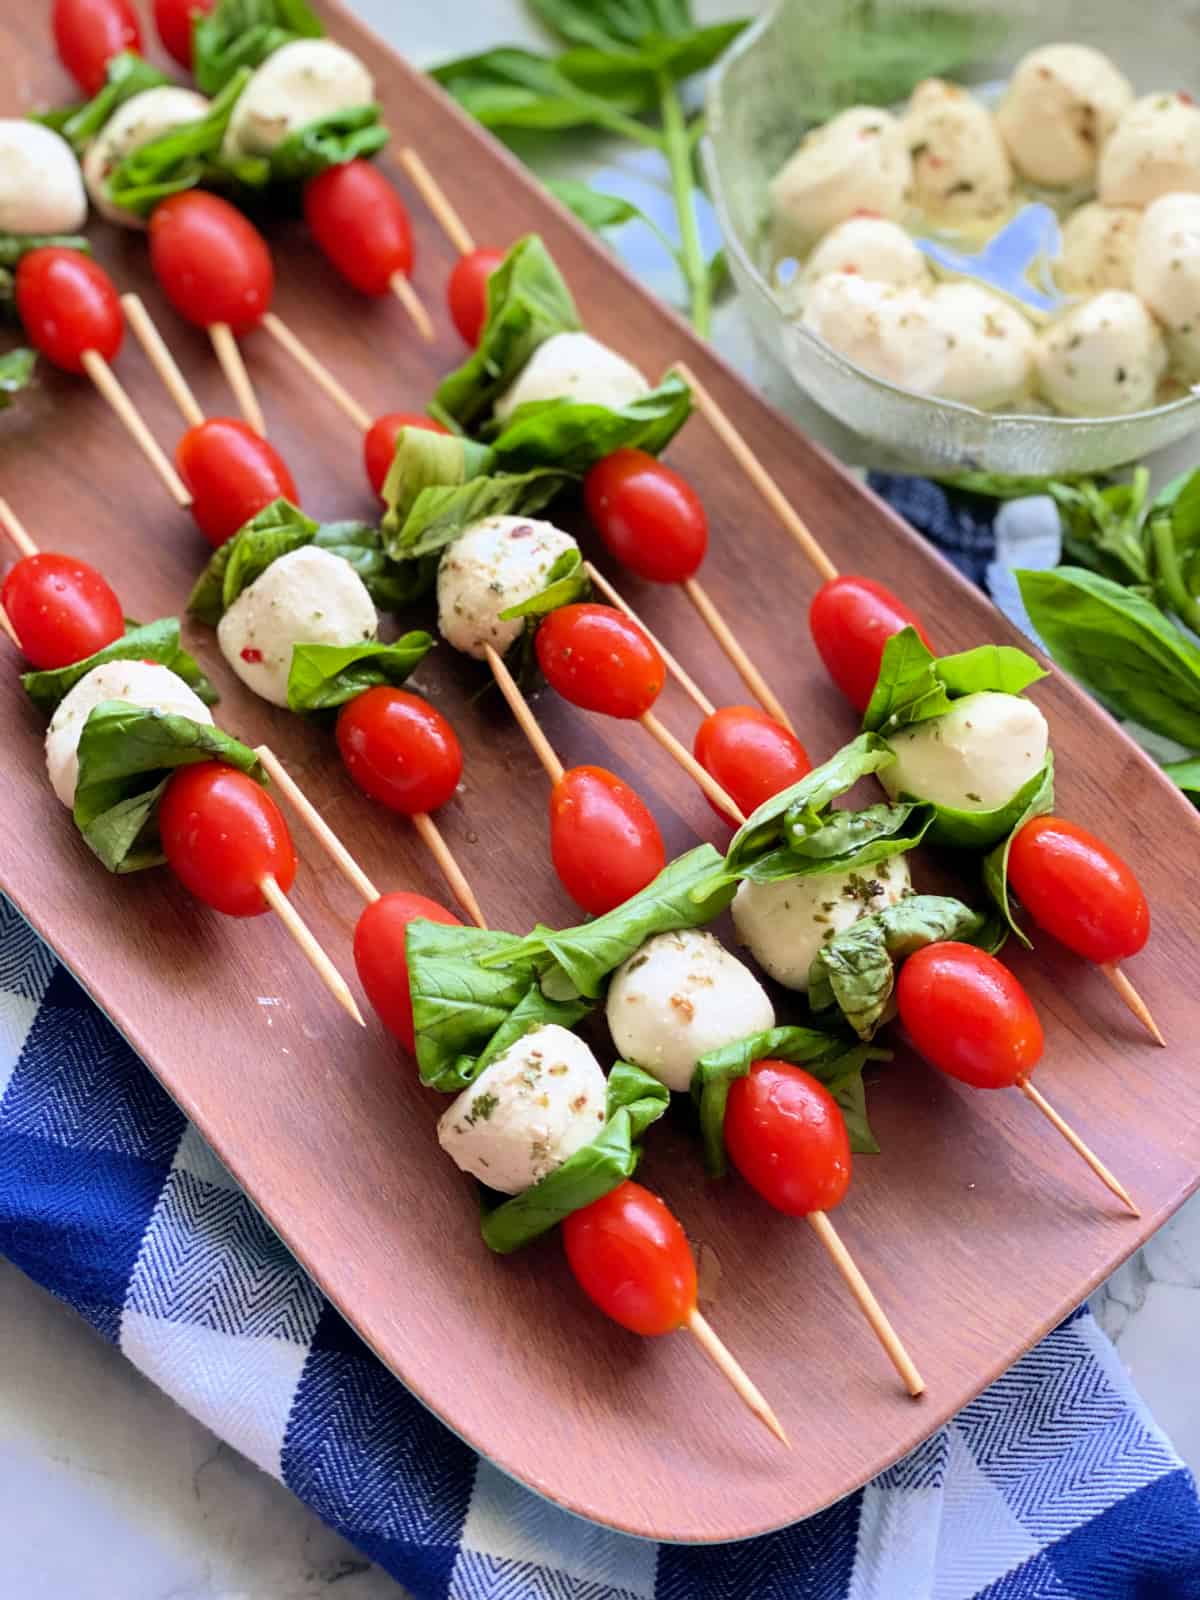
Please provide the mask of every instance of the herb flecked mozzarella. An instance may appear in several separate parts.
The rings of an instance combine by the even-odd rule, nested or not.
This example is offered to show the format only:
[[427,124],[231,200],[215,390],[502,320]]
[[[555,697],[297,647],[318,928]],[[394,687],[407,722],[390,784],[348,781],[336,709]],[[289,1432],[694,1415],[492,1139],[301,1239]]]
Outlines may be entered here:
[[504,1051],[450,1106],[438,1122],[438,1140],[459,1167],[496,1191],[514,1196],[533,1186],[597,1136],[606,1122],[606,1078],[595,1056],[582,1040],[561,1026],[550,1024],[532,1030]]
[[1099,199],[1106,204],[1146,207],[1165,194],[1200,191],[1200,110],[1187,95],[1172,92],[1147,95],[1134,103],[1116,127],[1101,153],[1098,181]]
[[1101,149],[1135,99],[1132,86],[1109,58],[1091,47],[1061,42],[1040,48],[1025,56],[1014,71],[996,120],[1017,171],[1033,182],[1054,188],[1090,184]]
[[995,216],[1007,208],[1012,197],[1013,175],[1009,158],[992,113],[964,88],[941,79],[927,79],[915,87],[903,124],[913,169],[912,200],[928,216],[948,222]]
[[268,155],[299,129],[337,113],[375,103],[374,79],[365,64],[350,51],[328,39],[299,39],[275,51],[253,74],[235,105],[222,147],[227,156]]
[[807,296],[802,323],[824,342],[873,375],[916,392],[937,393],[946,373],[949,352],[946,333],[935,322],[929,296],[916,288],[894,288],[887,284],[868,281],[856,274],[833,273],[816,281]]
[[73,806],[78,776],[78,744],[90,713],[103,702],[120,701],[166,714],[180,715],[206,725],[214,724],[210,710],[181,678],[164,665],[146,660],[106,662],[92,669],[63,697],[50,722],[44,744],[50,783],[60,801],[69,808]]
[[87,217],[87,201],[79,164],[70,145],[58,133],[25,119],[0,119],[0,232],[16,234],[71,233],[82,227]]
[[776,1025],[770,997],[745,964],[729,953],[711,933],[690,929],[654,935],[616,971],[608,991],[605,1014],[620,1057],[646,1070],[673,1092],[687,1092],[698,1060],[708,1052]]
[[1036,334],[1027,319],[1000,295],[970,282],[938,284],[929,297],[929,310],[935,326],[944,334],[947,347],[945,369],[935,391],[939,396],[988,411],[1010,407],[1027,397],[1032,388],[1035,368]]
[[1155,404],[1158,386],[1167,366],[1168,356],[1164,335],[1140,298],[1129,291],[1108,290],[1083,303],[1040,334],[1036,354],[1038,382],[1043,397],[1066,415],[1090,417],[1121,415],[1147,409]]
[[539,346],[512,385],[494,404],[495,417],[503,422],[522,404],[564,399],[618,410],[650,392],[650,386],[641,372],[611,348],[582,331],[554,334]]
[[907,856],[901,854],[851,873],[804,876],[777,882],[744,882],[739,888],[731,909],[739,940],[773,979],[792,990],[808,991],[810,965],[824,944],[865,916],[893,905],[912,890]]
[[1023,696],[987,691],[964,696],[946,714],[903,729],[887,737],[896,759],[877,774],[892,800],[904,796],[967,812],[989,812],[1005,806],[1044,766],[1048,749],[1048,725],[1039,708]]
[[1125,206],[1106,206],[1098,202],[1091,202],[1074,211],[1063,224],[1060,256],[1056,271],[1057,282],[1067,293],[1091,295],[1108,289],[1131,290],[1134,258],[1142,215],[1136,208]]
[[201,120],[209,110],[210,102],[198,92],[175,86],[160,86],[137,94],[120,106],[89,146],[83,159],[83,175],[92,203],[105,218],[121,225],[136,227],[144,226],[144,218],[113,204],[108,195],[108,180],[124,158],[147,144],[179,127]]
[[819,243],[806,263],[802,282],[809,284],[832,273],[856,274],[869,281],[900,287],[927,287],[932,278],[926,257],[913,240],[897,223],[878,217],[854,217],[833,228]]
[[912,164],[903,130],[897,119],[881,107],[859,106],[850,108],[810,133],[769,185],[776,249],[803,256],[815,240],[858,212],[870,212],[891,220],[902,216],[912,178]]
[[280,557],[237,597],[218,623],[217,636],[221,652],[236,674],[249,688],[275,706],[288,705],[288,681],[295,644],[352,645],[377,638],[378,617],[366,585],[347,561],[327,550],[307,546]]
[[551,523],[514,516],[493,516],[475,525],[445,549],[439,564],[437,584],[439,631],[452,647],[482,661],[490,644],[501,656],[522,636],[524,619],[502,620],[500,613],[533,597],[543,588],[554,564],[567,552],[578,549],[576,541]]

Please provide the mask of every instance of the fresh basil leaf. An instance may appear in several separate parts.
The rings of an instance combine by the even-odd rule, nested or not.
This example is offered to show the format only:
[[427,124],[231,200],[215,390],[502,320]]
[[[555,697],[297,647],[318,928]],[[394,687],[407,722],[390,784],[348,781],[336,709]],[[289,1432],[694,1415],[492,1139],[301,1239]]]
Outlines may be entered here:
[[92,253],[90,242],[83,235],[51,234],[17,234],[0,233],[0,268],[11,269],[16,267],[24,255],[35,249],[48,248],[72,249],[90,257]]
[[528,617],[542,617],[559,608],[586,598],[591,592],[591,585],[581,551],[575,548],[563,552],[552,565],[542,589],[526,600],[499,614],[502,621]]
[[481,1221],[482,1236],[489,1247],[500,1254],[512,1253],[550,1230],[570,1214],[602,1197],[635,1173],[640,1157],[640,1142],[645,1130],[665,1112],[671,1098],[667,1088],[636,1066],[618,1060],[608,1077],[606,1124],[596,1138],[529,1189],[484,1211]]
[[1026,948],[1032,948],[1031,942],[1016,919],[1010,899],[1007,876],[1010,851],[1014,839],[1027,822],[1038,816],[1050,813],[1054,805],[1053,761],[1048,759],[1037,787],[1029,799],[1016,823],[1006,836],[985,858],[983,865],[984,885],[1009,928]]
[[84,839],[110,872],[127,873],[160,864],[163,859],[156,823],[158,802],[174,769],[208,760],[228,764],[264,783],[266,779],[255,752],[220,729],[180,715],[167,714],[118,701],[108,701],[93,709],[83,727],[78,748],[79,772],[72,815]]
[[64,668],[30,672],[22,675],[22,685],[36,705],[50,716],[68,692],[93,669],[108,662],[122,660],[147,660],[162,664],[179,676],[205,704],[214,705],[219,697],[197,662],[181,645],[178,618],[163,618],[149,624],[127,624],[127,631],[122,637],[85,659]]
[[539,346],[555,334],[579,331],[582,325],[569,290],[540,237],[531,234],[517,242],[487,282],[488,315],[478,347],[456,372],[444,379],[434,396],[439,412],[465,429],[488,418],[497,399],[510,387]]
[[935,816],[927,835],[929,843],[949,848],[985,852],[1013,832],[1034,797],[1048,787],[1052,799],[1053,755],[1050,751],[1042,769],[1003,806],[990,811],[966,811],[943,805],[934,805]]
[[105,84],[91,100],[43,113],[36,113],[29,119],[50,127],[61,134],[79,155],[125,102],[144,91],[170,84],[172,80],[138,54],[126,50],[111,58],[107,63]]
[[580,999],[557,1001],[545,995],[539,984],[533,982],[506,1020],[493,1035],[487,1046],[474,1062],[471,1069],[471,1082],[514,1044],[534,1029],[549,1025],[557,1025],[571,1030],[592,1011],[592,1002]]
[[937,659],[936,666],[938,679],[952,700],[981,692],[996,692],[1019,696],[1031,685],[1050,675],[1036,660],[1023,650],[1010,646],[987,644]]
[[986,645],[940,658],[934,657],[911,625],[891,637],[885,645],[879,675],[863,721],[864,728],[890,733],[949,712],[954,699],[981,692],[1019,693],[1048,674],[1026,651],[1010,646]]
[[1150,510],[1151,517],[1166,515],[1170,517],[1173,537],[1182,546],[1191,547],[1200,542],[1200,470],[1194,470],[1171,481],[1157,496]]
[[384,551],[381,530],[364,522],[344,521],[321,525],[312,541],[314,546],[325,549],[347,561],[360,576],[378,610],[394,613],[403,610],[430,590],[436,580],[436,560],[395,562]]
[[671,374],[656,389],[616,409],[563,397],[523,404],[498,428],[490,443],[497,463],[504,471],[517,472],[543,467],[583,476],[593,464],[622,448],[637,448],[655,456],[663,450],[686,422],[693,406],[690,388],[677,374]]
[[642,211],[633,203],[618,196],[600,193],[587,184],[575,179],[546,179],[545,187],[580,220],[595,231],[621,226],[635,220],[646,220]]
[[230,163],[221,154],[223,140],[236,103],[251,75],[249,67],[243,67],[223,88],[202,118],[171,129],[127,154],[110,173],[104,185],[111,203],[145,218],[163,198],[201,185],[214,186],[236,181],[251,183],[255,178],[266,179],[265,164],[252,160]]
[[651,89],[642,72],[631,72],[618,60],[616,76],[609,70],[598,84],[594,62],[590,73],[581,73],[582,82],[567,74],[567,57],[554,59],[523,49],[504,47],[454,60],[435,68],[431,75],[467,112],[491,129],[527,129],[554,131],[583,127],[603,127],[619,133],[628,131],[629,120],[648,100]]
[[381,108],[375,104],[336,111],[296,130],[272,150],[269,159],[270,178],[280,183],[302,183],[331,167],[374,156],[389,142],[389,131],[381,119]]
[[1162,769],[1167,776],[1197,804],[1200,805],[1200,757],[1192,757],[1187,759],[1165,764]]
[[337,708],[372,687],[387,684],[397,686],[402,685],[433,647],[435,641],[428,632],[411,631],[389,645],[375,640],[349,645],[301,643],[294,645],[288,680],[288,706],[293,712],[308,713]]
[[315,541],[319,525],[286,499],[280,498],[265,507],[215,551],[189,596],[187,610],[213,627],[243,591],[259,577],[279,558]]
[[566,43],[578,47],[559,60],[560,67],[569,77],[588,85],[598,76],[598,62],[616,61],[628,73],[635,70],[652,78],[660,73],[678,81],[710,67],[724,52],[746,25],[743,19],[698,28],[687,4],[674,0],[605,0],[580,4],[568,0],[530,0],[533,8]]
[[241,67],[256,68],[282,46],[299,38],[321,38],[325,30],[304,0],[221,0],[208,15],[196,14],[193,20],[193,70],[199,89],[208,96],[215,96]]
[[1015,573],[1032,624],[1056,662],[1119,714],[1192,749],[1200,749],[1200,650],[1149,601],[1116,583],[1080,568],[1062,567],[1048,571],[1021,570]]
[[424,492],[429,489],[450,489],[487,475],[495,462],[490,448],[457,434],[445,434],[417,426],[403,428],[397,433],[393,458],[383,485],[383,496],[387,509],[383,522],[384,533],[395,544]]
[[801,877],[856,873],[915,849],[930,830],[936,818],[936,808],[926,803],[880,804],[856,812],[832,810],[818,828],[796,833],[791,842],[771,850],[742,869],[740,877],[756,883],[775,882]]
[[491,517],[505,515],[532,515],[558,496],[572,481],[568,475],[552,468],[538,468],[521,474],[499,473],[477,478],[458,486],[423,489],[403,523],[396,528],[390,513],[383,520],[383,534],[387,551],[395,560],[404,562],[435,555],[477,523]]
[[32,349],[21,347],[9,351],[0,356],[0,411],[14,404],[15,396],[32,384],[38,353]]
[[1076,483],[1052,483],[1048,491],[1059,509],[1065,559],[1091,568],[1120,583],[1147,583],[1149,575],[1142,530],[1150,479],[1146,468],[1138,468],[1129,482],[1102,487],[1089,479]]
[[1003,501],[1049,495],[1052,489],[1061,484],[1070,485],[1077,480],[1037,476],[1004,475],[970,471],[953,474],[936,475],[934,480],[952,489]]
[[717,250],[710,259],[708,265],[708,284],[710,298],[715,301],[731,282],[731,273],[726,250],[722,247]]

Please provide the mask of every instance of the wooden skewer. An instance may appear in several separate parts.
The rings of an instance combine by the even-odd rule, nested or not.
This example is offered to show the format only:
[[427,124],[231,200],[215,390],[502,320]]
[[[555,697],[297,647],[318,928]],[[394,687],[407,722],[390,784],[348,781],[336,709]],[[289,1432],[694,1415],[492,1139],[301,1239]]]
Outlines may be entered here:
[[426,812],[413,815],[412,820],[420,837],[436,861],[459,904],[478,928],[487,929],[487,924],[477,900],[466,878],[432,818]]
[[818,541],[793,508],[757,456],[723,410],[684,363],[676,363],[676,370],[691,387],[700,410],[760,494],[799,545],[824,582],[837,577],[837,569]]
[[790,1440],[764,1397],[697,1308],[693,1308],[688,1317],[685,1326],[717,1369],[728,1381],[749,1409],[769,1430],[774,1436],[790,1449]]
[[734,818],[739,825],[746,821],[745,815],[722,787],[661,722],[652,712],[646,711],[638,720],[664,749],[693,779],[720,810]]
[[259,886],[270,907],[280,918],[291,937],[332,996],[360,1026],[365,1026],[365,1022],[349,988],[329,957],[272,875],[268,874],[261,881]]
[[470,254],[476,247],[472,236],[439,184],[416,150],[407,146],[400,149],[398,159],[450,243],[460,255]]
[[1165,1047],[1166,1042],[1147,1005],[1123,970],[1116,963],[1102,963],[1100,970],[1130,1011],[1142,1024],[1159,1045]]
[[6,499],[0,498],[0,522],[10,541],[24,559],[38,554],[38,548],[26,529]]
[[1037,1108],[1081,1157],[1102,1182],[1126,1207],[1133,1216],[1141,1216],[1140,1210],[1124,1187],[1075,1131],[1032,1084],[1028,1079],[1021,1079],[1016,1086]]
[[6,611],[0,605],[0,631],[4,632],[17,649],[23,653],[23,648],[15,629]]
[[924,1381],[892,1325],[832,1223],[824,1212],[818,1211],[807,1214],[807,1220],[821,1241],[844,1280],[852,1295],[901,1378],[909,1394],[915,1398],[925,1391]]
[[84,370],[130,434],[178,505],[184,509],[191,505],[192,497],[176,471],[150,432],[128,395],[103,356],[93,349],[83,352],[81,359]]
[[194,427],[204,422],[204,415],[188,383],[161,333],[138,295],[132,291],[121,295],[121,304],[128,322],[148,359],[189,427]]
[[585,561],[584,569],[592,583],[615,606],[636,623],[651,641],[662,657],[667,669],[704,716],[711,716],[716,708],[674,656],[651,631],[628,603],[597,568],[589,561]]
[[432,344],[436,338],[436,329],[432,319],[413,288],[409,279],[402,271],[397,270],[388,281],[392,292],[404,307],[422,340]]
[[751,659],[706,591],[695,578],[684,580],[681,586],[698,613],[736,669],[753,696],[767,713],[789,731],[794,733],[795,729],[783,706]]
[[355,400],[332,373],[275,313],[269,312],[264,315],[261,324],[283,349],[289,354],[314,382],[363,433],[369,430],[373,420],[369,413]]
[[380,898],[380,892],[335,832],[268,746],[260,745],[254,751],[272,780],[288,800],[346,878],[369,905]]
[[266,437],[267,430],[264,416],[246,368],[239,345],[228,324],[215,322],[207,328],[219,364],[234,395],[243,418],[260,437]]
[[527,700],[497,651],[490,645],[486,645],[487,659],[495,680],[534,752],[540,761],[552,785],[556,786],[563,780],[564,768],[528,704]]

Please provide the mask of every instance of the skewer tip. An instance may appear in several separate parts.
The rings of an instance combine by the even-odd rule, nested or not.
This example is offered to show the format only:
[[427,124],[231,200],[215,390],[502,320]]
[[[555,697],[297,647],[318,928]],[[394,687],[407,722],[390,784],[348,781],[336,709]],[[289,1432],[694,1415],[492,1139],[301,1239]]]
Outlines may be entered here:
[[1102,964],[1101,971],[1134,1017],[1138,1020],[1159,1046],[1166,1047],[1166,1041],[1143,998],[1120,966],[1111,962]]

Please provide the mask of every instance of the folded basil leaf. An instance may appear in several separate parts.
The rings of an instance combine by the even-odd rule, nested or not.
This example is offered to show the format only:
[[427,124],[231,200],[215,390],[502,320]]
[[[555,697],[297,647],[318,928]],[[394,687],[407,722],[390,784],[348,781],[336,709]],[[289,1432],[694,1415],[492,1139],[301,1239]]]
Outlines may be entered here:
[[887,733],[943,715],[950,710],[954,699],[981,692],[1000,692],[1016,695],[1048,674],[1028,653],[1011,646],[986,645],[940,658],[934,657],[911,625],[890,638],[884,648],[879,675],[863,721],[864,729]]
[[381,532],[377,527],[362,522],[344,521],[321,525],[312,541],[314,546],[325,549],[347,561],[359,575],[378,609],[393,613],[403,610],[430,590],[436,581],[437,560],[393,561],[384,550]]
[[511,620],[529,617],[542,617],[557,609],[584,599],[591,593],[591,584],[581,551],[577,548],[564,551],[556,560],[547,575],[543,588],[524,601],[500,613],[500,620]]
[[188,612],[213,626],[240,595],[279,558],[313,542],[318,532],[319,524],[286,499],[278,498],[265,507],[215,551],[188,598]]
[[433,69],[431,76],[469,113],[489,128],[560,130],[581,127],[603,127],[619,133],[629,132],[628,114],[641,108],[654,91],[643,72],[622,70],[624,64],[611,55],[588,62],[587,82],[578,81],[571,69],[575,57],[586,52],[571,52],[553,59],[521,48],[502,47],[450,61]]
[[32,349],[21,347],[4,353],[0,358],[0,411],[12,405],[17,394],[31,385],[36,366],[37,352]]
[[990,811],[968,811],[944,805],[933,805],[934,817],[927,834],[929,842],[949,848],[976,851],[986,851],[1011,834],[1019,825],[1027,809],[1037,796],[1045,794],[1048,805],[1053,805],[1053,752],[1048,752],[1045,764],[1006,804]]
[[403,684],[435,644],[432,635],[423,631],[412,631],[393,642],[367,641],[350,645],[299,643],[294,645],[288,680],[288,706],[294,712],[307,713],[338,708],[373,686]]
[[640,1068],[618,1060],[608,1076],[606,1124],[597,1137],[527,1191],[502,1201],[482,1214],[481,1229],[485,1243],[497,1253],[509,1254],[543,1235],[575,1211],[599,1199],[635,1173],[640,1157],[640,1142],[645,1130],[665,1112],[671,1098],[668,1089]]
[[435,555],[472,527],[489,517],[534,515],[556,497],[573,481],[565,474],[555,469],[540,468],[521,474],[498,473],[470,480],[457,486],[426,488],[419,494],[403,523],[397,526],[390,512],[384,519],[382,529],[386,552],[396,561],[402,562]]
[[637,448],[655,456],[665,449],[689,417],[692,406],[691,390],[681,377],[671,373],[659,387],[617,409],[567,398],[530,402],[519,406],[502,426],[488,431],[497,465],[504,470],[518,471],[540,466],[557,468],[581,477],[598,461],[622,448]]
[[387,508],[383,526],[386,534],[397,539],[425,490],[432,489],[450,489],[486,475],[491,469],[494,459],[490,448],[458,434],[447,434],[419,426],[406,426],[397,433],[392,460],[381,492]]
[[125,50],[109,60],[106,67],[106,80],[102,88],[88,101],[32,115],[30,119],[56,130],[71,144],[77,155],[81,155],[86,145],[98,134],[120,106],[133,97],[150,89],[171,84],[171,79],[139,54]]
[[157,806],[172,772],[182,766],[214,760],[234,767],[265,784],[266,777],[253,750],[214,726],[118,701],[108,701],[93,709],[83,727],[78,748],[79,772],[73,807],[74,820],[87,844],[111,872],[129,873],[157,865],[164,859],[157,833]]
[[575,179],[545,179],[544,183],[549,192],[590,228],[598,232],[639,220],[654,228],[655,226],[635,204],[619,196],[600,193],[587,184]]
[[572,1029],[592,1011],[592,1002],[580,998],[564,1001],[554,1000],[545,994],[535,980],[505,1021],[495,1032],[487,1046],[474,1062],[471,1069],[471,1082],[507,1050],[535,1028],[551,1025]]
[[859,811],[831,810],[820,825],[808,831],[797,830],[784,845],[763,855],[742,870],[740,877],[758,883],[785,881],[795,878],[859,872],[912,850],[928,835],[936,819],[936,807],[926,803],[880,803]]
[[555,334],[578,331],[583,327],[569,290],[540,237],[531,234],[517,242],[487,282],[488,314],[479,344],[471,356],[442,382],[435,394],[435,412],[465,429],[490,418],[495,401],[511,386],[539,346]]
[[236,103],[252,74],[248,66],[232,76],[202,118],[177,126],[125,155],[104,181],[108,198],[113,204],[145,218],[162,198],[202,185],[214,187],[237,182],[252,185],[266,178],[265,164],[254,158],[231,161],[222,155],[222,145]]
[[331,167],[374,156],[386,145],[390,137],[388,129],[381,119],[381,109],[376,103],[334,112],[296,130],[272,150],[269,159],[270,178],[282,183],[302,183]]
[[122,637],[81,661],[64,668],[30,672],[22,675],[22,685],[36,705],[48,715],[52,714],[66,694],[93,669],[108,662],[122,660],[145,660],[159,663],[167,667],[183,680],[204,703],[211,705],[217,702],[218,696],[197,662],[180,644],[180,626],[177,618],[163,618],[149,624],[127,624],[127,631]]
[[208,96],[216,95],[242,66],[256,68],[278,49],[296,39],[323,37],[324,28],[304,0],[220,0],[210,13],[193,15],[193,72],[200,90]]
[[1006,836],[984,859],[983,868],[984,885],[1008,927],[1028,949],[1033,945],[1016,919],[1010,899],[1007,876],[1010,850],[1017,833],[1034,817],[1051,813],[1054,803],[1053,760],[1051,756],[1038,777],[1038,783],[1017,820]]

